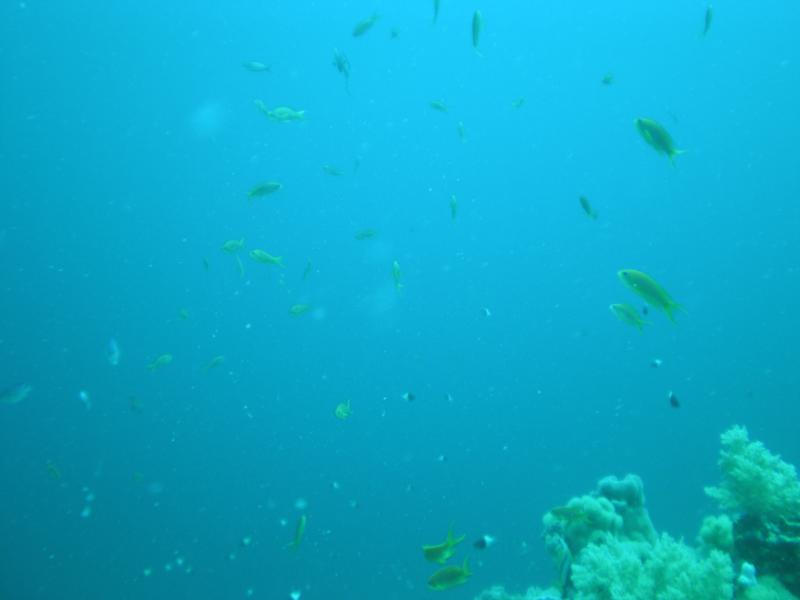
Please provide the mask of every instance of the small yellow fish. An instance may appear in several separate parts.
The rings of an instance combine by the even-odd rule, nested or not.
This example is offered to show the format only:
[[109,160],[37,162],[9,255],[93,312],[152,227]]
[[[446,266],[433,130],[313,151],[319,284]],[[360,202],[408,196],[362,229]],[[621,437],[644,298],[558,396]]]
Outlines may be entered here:
[[313,265],[311,261],[309,259],[303,273],[302,278],[303,281],[307,280],[310,275],[313,271]]
[[435,25],[437,21],[440,9],[440,0],[433,0],[433,6],[434,10],[433,19],[433,24]]
[[311,306],[307,304],[293,304],[288,311],[291,316],[299,316],[305,314],[311,310]]
[[259,61],[246,61],[241,64],[247,70],[253,72],[268,72],[271,70],[271,66]]
[[602,85],[610,85],[614,83],[614,77],[613,73],[609,73],[611,72],[605,74],[601,80]]
[[457,130],[460,142],[465,144],[466,140],[466,130],[463,122],[459,121],[457,124]]
[[218,355],[211,359],[205,366],[205,370],[210,370],[218,367],[225,363],[225,357],[222,355]]
[[299,547],[303,539],[307,523],[307,518],[305,514],[304,514],[299,517],[296,527],[295,534],[293,541],[287,545],[287,548],[296,551]]
[[614,315],[621,321],[637,328],[641,333],[645,324],[648,324],[640,315],[634,307],[625,303],[619,304],[612,304],[608,307]]
[[438,100],[434,100],[430,102],[430,107],[435,110],[441,112],[446,113],[448,112],[448,108],[444,101]]
[[444,564],[455,554],[455,547],[465,539],[465,534],[456,538],[453,533],[452,525],[447,534],[446,540],[440,544],[432,545],[423,545],[422,549],[425,559],[429,561]]
[[269,109],[264,102],[259,99],[254,101],[257,108],[270,119],[280,122],[300,121],[305,119],[305,110],[296,110],[286,106],[279,106],[273,109]]
[[523,106],[525,102],[525,98],[523,96],[512,101],[512,108],[517,109],[519,109]]
[[352,412],[351,405],[351,401],[348,399],[346,402],[340,403],[337,405],[334,412],[336,417],[341,420],[344,420],[351,416]]
[[252,200],[256,198],[266,196],[278,191],[282,188],[282,184],[277,182],[269,181],[271,182],[264,182],[256,185],[247,193],[247,197]]
[[178,310],[178,315],[181,320],[187,320],[190,318],[190,314],[188,309],[186,308],[182,308]]
[[359,230],[354,236],[355,239],[359,241],[371,240],[377,237],[378,233],[375,229],[365,228],[366,229]]
[[163,354],[147,365],[147,368],[152,371],[154,371],[170,364],[173,360],[173,356],[170,354]]
[[468,558],[464,558],[462,566],[447,566],[440,569],[431,576],[428,581],[428,587],[433,590],[438,591],[446,590],[466,583],[471,575],[468,565]]
[[457,216],[458,210],[458,203],[457,199],[455,195],[451,195],[450,201],[449,203],[451,216],[451,220],[455,220]]
[[232,239],[227,241],[223,244],[221,249],[225,252],[233,254],[243,249],[245,242],[244,238],[238,240]]
[[282,257],[278,256],[274,256],[260,249],[253,249],[249,254],[250,257],[257,262],[264,264],[274,265],[277,266],[284,267],[283,261]]
[[376,14],[373,15],[356,23],[352,31],[352,37],[360,37],[372,28],[380,17]]
[[322,168],[325,173],[332,176],[340,176],[344,175],[344,172],[334,166],[328,164],[324,164]]
[[670,320],[674,322],[674,313],[682,307],[669,295],[667,291],[648,275],[640,271],[632,269],[623,269],[618,272],[619,279],[630,289],[640,296],[651,306],[665,312]]

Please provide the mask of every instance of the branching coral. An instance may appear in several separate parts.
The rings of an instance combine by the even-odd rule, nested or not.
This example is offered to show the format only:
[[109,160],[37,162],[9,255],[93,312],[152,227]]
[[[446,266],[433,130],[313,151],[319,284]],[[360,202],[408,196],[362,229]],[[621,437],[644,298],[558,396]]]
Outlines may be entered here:
[[573,567],[572,578],[575,600],[729,600],[733,597],[733,570],[729,555],[712,549],[707,558],[701,558],[689,547],[665,534],[653,546],[621,540],[609,536],[604,544],[591,544],[582,551]]
[[739,426],[735,426],[721,435],[722,448],[719,461],[723,477],[721,484],[716,487],[706,487],[706,493],[718,501],[722,509],[737,513],[746,513],[774,523],[782,521],[792,521],[800,519],[800,487],[794,466],[785,462],[765,448],[759,441],[750,442],[746,428]]

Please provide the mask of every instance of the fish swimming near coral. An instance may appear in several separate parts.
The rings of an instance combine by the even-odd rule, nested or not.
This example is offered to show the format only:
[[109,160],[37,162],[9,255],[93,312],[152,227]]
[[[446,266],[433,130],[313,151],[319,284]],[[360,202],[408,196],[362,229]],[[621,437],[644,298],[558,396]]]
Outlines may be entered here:
[[455,547],[465,539],[465,534],[455,538],[452,526],[448,531],[445,541],[439,544],[431,545],[424,545],[422,549],[424,557],[431,562],[435,562],[442,564],[446,563],[455,553]]
[[440,569],[431,576],[428,581],[428,587],[433,590],[437,591],[441,591],[453,588],[463,584],[467,582],[472,573],[469,571],[468,562],[468,558],[465,558],[461,566],[447,566]]

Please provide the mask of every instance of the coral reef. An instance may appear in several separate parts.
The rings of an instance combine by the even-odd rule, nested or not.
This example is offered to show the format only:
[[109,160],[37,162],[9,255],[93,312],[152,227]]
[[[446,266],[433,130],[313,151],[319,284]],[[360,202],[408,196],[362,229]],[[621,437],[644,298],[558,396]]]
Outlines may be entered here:
[[507,592],[503,586],[496,585],[485,590],[474,599],[477,600],[560,600],[561,597],[558,591],[554,589],[543,589],[535,587],[531,587],[523,594],[512,594]]
[[698,536],[698,540],[700,547],[707,550],[716,549],[729,554],[732,552],[734,545],[734,537],[733,522],[728,515],[723,514],[718,516],[709,516],[704,518]]
[[630,474],[621,479],[612,476],[601,479],[592,493],[570,499],[566,504],[549,510],[543,517],[545,546],[557,568],[558,590],[530,588],[525,594],[509,594],[499,585],[486,590],[475,600],[732,600],[797,600],[800,595],[800,487],[794,467],[770,452],[760,442],[750,441],[745,427],[735,426],[721,435],[722,446],[719,463],[723,478],[718,486],[706,488],[707,494],[718,501],[723,514],[705,517],[697,537],[697,549],[656,531],[646,510],[642,481],[638,476]]
[[778,523],[783,520],[800,520],[800,485],[798,481],[795,468],[767,450],[759,441],[750,442],[746,428],[739,426],[734,426],[722,434],[721,439],[722,447],[719,462],[723,478],[719,486],[706,488],[706,493],[718,501],[722,509],[734,513],[741,513],[758,516],[762,519],[774,523]]
[[632,542],[610,537],[602,544],[591,544],[584,549],[573,566],[572,576],[575,600],[729,600],[733,594],[733,568],[728,554],[713,549],[706,558],[702,558],[690,547],[664,534],[652,545]]
[[736,559],[753,563],[760,572],[774,576],[793,594],[800,595],[800,487],[795,468],[772,453],[758,441],[750,441],[746,427],[734,426],[722,434],[719,464],[722,472],[722,481],[719,486],[706,488],[706,493],[718,501],[722,509],[730,512],[733,519],[733,554]]

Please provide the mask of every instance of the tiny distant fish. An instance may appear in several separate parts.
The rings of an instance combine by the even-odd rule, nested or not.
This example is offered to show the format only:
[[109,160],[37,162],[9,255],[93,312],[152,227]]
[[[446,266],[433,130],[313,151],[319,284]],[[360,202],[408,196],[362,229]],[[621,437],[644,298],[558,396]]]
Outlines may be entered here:
[[701,35],[704,37],[709,32],[711,25],[713,21],[713,9],[712,5],[708,5],[706,9],[704,20],[704,27]]
[[17,404],[26,399],[33,389],[29,384],[21,384],[12,388],[4,390],[0,390],[0,404]]
[[115,339],[111,338],[108,343],[107,353],[107,357],[108,363],[112,366],[118,366],[121,356],[121,351],[118,344]]
[[582,195],[579,198],[580,205],[587,216],[594,220],[596,220],[598,216],[597,212],[592,206],[587,197]]
[[241,64],[247,70],[253,72],[268,72],[271,70],[271,66],[262,62],[258,61],[246,61]]
[[406,392],[401,395],[402,399],[408,402],[412,402],[416,399],[415,395],[411,392]]
[[676,409],[681,407],[680,406],[680,402],[676,395],[675,395],[673,391],[669,391],[667,395],[667,397],[671,407]]
[[496,542],[496,538],[490,535],[486,534],[479,538],[473,543],[473,547],[480,550],[484,550],[490,547]]
[[378,20],[379,18],[378,14],[374,14],[369,17],[358,22],[354,27],[352,31],[352,37],[360,37],[372,28]]
[[479,46],[480,38],[483,27],[483,20],[481,12],[477,9],[473,15],[472,24],[472,43],[473,47],[477,52]]

